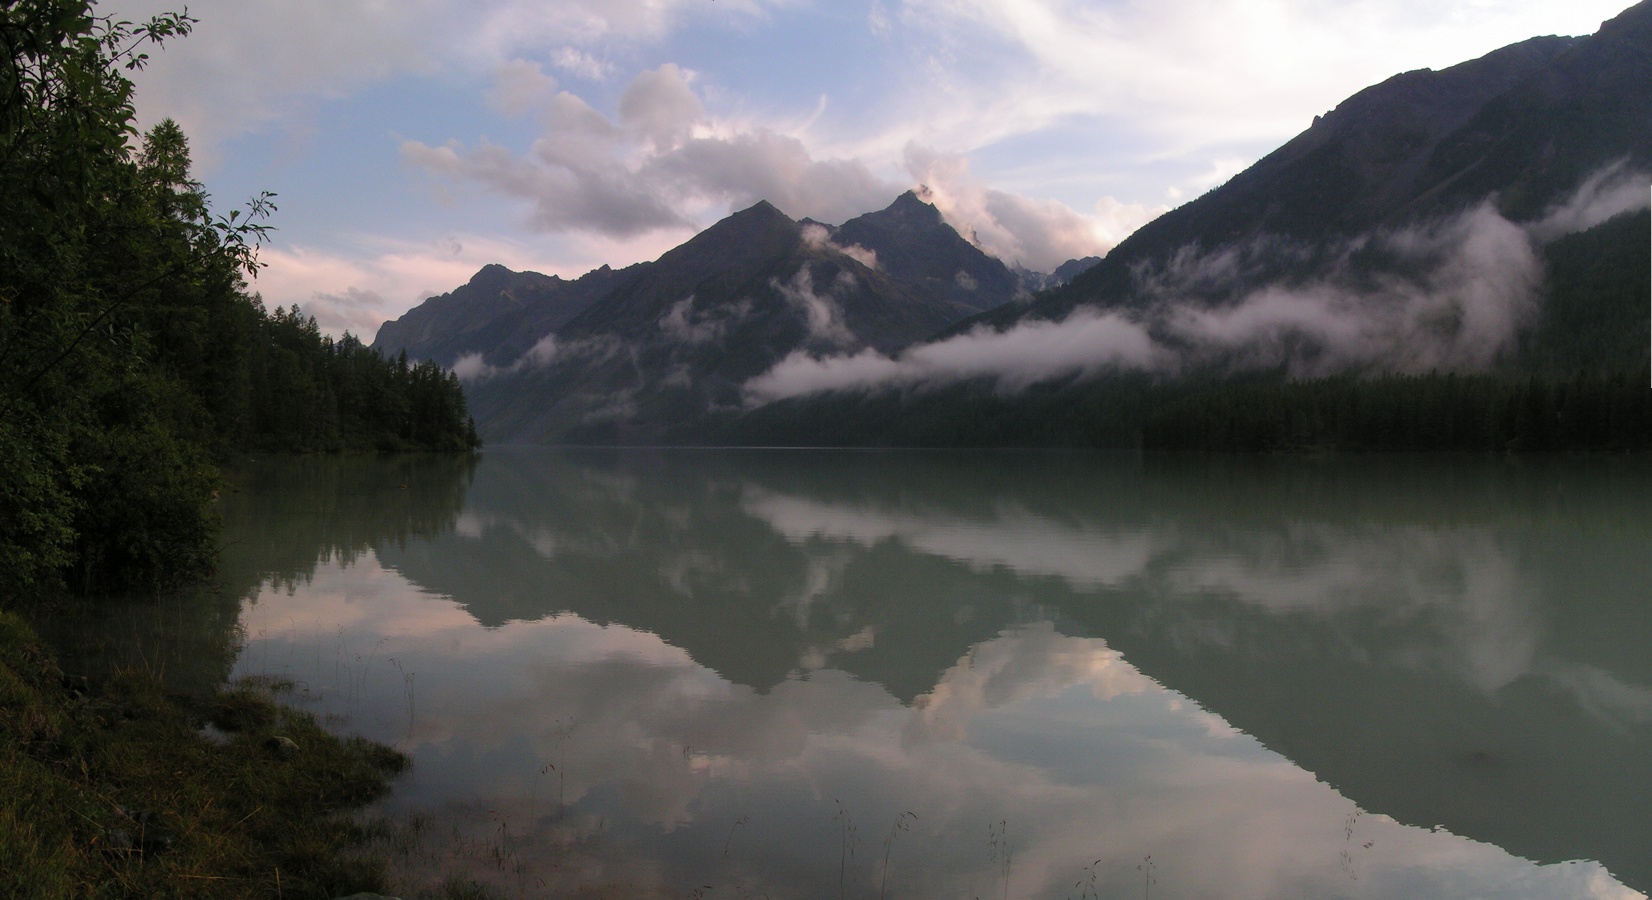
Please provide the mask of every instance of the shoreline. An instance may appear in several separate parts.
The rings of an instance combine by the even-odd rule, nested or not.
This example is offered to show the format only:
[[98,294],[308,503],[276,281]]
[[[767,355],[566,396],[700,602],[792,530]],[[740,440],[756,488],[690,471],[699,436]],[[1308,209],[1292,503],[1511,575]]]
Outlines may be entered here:
[[60,670],[55,654],[18,613],[0,610],[0,894],[39,898],[162,896],[185,893],[204,897],[338,897],[386,889],[386,861],[368,852],[370,829],[350,814],[390,791],[391,781],[409,762],[405,755],[384,745],[329,733],[310,714],[278,701],[274,682],[249,680],[223,686],[211,696],[196,698],[167,692],[155,673],[129,669],[94,679]]

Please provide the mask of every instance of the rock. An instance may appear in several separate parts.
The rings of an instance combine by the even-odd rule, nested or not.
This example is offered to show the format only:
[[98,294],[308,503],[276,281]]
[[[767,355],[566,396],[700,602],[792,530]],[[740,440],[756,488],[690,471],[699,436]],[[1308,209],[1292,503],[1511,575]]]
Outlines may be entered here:
[[391,897],[374,893],[362,892],[345,897],[335,898],[335,900],[398,900],[398,898]]
[[278,735],[271,737],[265,741],[265,747],[284,759],[290,759],[298,753],[299,747],[296,742],[287,737]]

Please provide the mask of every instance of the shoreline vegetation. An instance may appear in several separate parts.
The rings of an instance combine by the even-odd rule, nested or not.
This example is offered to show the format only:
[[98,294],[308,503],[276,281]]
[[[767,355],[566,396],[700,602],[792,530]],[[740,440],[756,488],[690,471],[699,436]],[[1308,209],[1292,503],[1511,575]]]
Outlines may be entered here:
[[248,454],[424,451],[463,454],[480,447],[458,380],[437,365],[384,357],[349,334],[335,341],[295,308],[267,310],[250,286],[275,205],[268,193],[229,213],[217,211],[192,174],[183,130],[168,120],[139,135],[127,72],[143,67],[146,50],[190,32],[194,19],[166,13],[138,25],[101,15],[90,0],[21,0],[0,6],[0,829],[0,895],[20,897],[333,897],[384,886],[384,863],[363,850],[367,829],[344,813],[382,795],[408,759],[388,747],[328,733],[313,717],[280,702],[279,684],[237,682],[204,694],[171,693],[157,673],[138,666],[91,678],[63,670],[28,619],[34,614],[121,595],[155,595],[211,577],[220,563],[218,498],[232,488],[222,469]]

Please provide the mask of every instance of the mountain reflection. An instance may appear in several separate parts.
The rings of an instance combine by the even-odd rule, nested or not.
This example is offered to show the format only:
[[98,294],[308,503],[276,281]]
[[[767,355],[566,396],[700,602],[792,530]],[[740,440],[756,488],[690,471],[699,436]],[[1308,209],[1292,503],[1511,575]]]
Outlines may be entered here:
[[[1314,776],[1371,813],[1472,838],[1540,862],[1599,859],[1626,885],[1652,886],[1642,811],[1652,800],[1652,614],[1652,520],[1641,506],[1652,484],[1645,459],[1165,460],[1049,454],[765,453],[492,451],[454,510],[415,539],[373,542],[375,562],[445,603],[418,605],[344,586],[368,569],[322,566],[315,586],[248,625],[281,636],[263,648],[267,658],[325,638],[329,594],[349,595],[363,635],[400,634],[399,662],[428,672],[482,658],[503,674],[486,683],[425,680],[405,735],[437,756],[421,760],[426,796],[460,797],[460,772],[492,772],[490,807],[551,830],[544,761],[554,762],[567,808],[607,823],[610,846],[684,876],[717,854],[739,817],[842,800],[871,831],[927,797],[960,796],[942,815],[928,807],[907,896],[981,889],[982,849],[939,837],[1011,816],[1022,834],[1017,876],[1053,895],[1103,846],[1118,874],[1148,854],[1202,861],[1177,877],[1185,896],[1268,896],[1344,889],[1268,867],[1284,848],[1316,847],[1353,868],[1336,804],[1312,790]],[[838,838],[829,817],[752,831],[747,852],[761,850],[772,887]],[[1490,873],[1481,850],[1452,844],[1449,867]],[[1422,839],[1375,815],[1388,854]],[[1370,872],[1370,896],[1405,894]],[[1086,752],[1044,750],[1057,734]]]

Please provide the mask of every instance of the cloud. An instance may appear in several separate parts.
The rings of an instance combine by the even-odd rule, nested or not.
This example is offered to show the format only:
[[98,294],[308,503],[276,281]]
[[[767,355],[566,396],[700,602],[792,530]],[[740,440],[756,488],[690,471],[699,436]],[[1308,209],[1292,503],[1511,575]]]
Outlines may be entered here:
[[893,358],[869,349],[850,356],[815,357],[802,350],[794,351],[769,371],[746,383],[742,392],[749,407],[785,398],[830,391],[873,391],[885,389],[924,389],[975,378],[991,379],[999,391],[1014,392],[1035,383],[1063,377],[1090,376],[1106,370],[1134,370],[1160,367],[1163,350],[1155,345],[1145,328],[1121,315],[1084,310],[1060,323],[1033,322],[999,334],[985,327],[944,341],[914,347]]
[[1566,234],[1587,230],[1622,213],[1647,209],[1652,197],[1652,175],[1631,167],[1626,160],[1620,160],[1589,176],[1572,196],[1546,213],[1543,218],[1529,227],[1532,236],[1542,242],[1551,241]]
[[840,272],[833,286],[824,293],[817,293],[814,288],[812,271],[808,264],[803,264],[787,283],[771,278],[770,284],[801,316],[808,330],[808,342],[831,346],[849,346],[858,342],[845,323],[843,310],[833,295],[835,289],[852,287],[852,276],[846,271]]
[[691,88],[689,74],[673,63],[667,63],[656,69],[640,73],[625,90],[619,101],[619,117],[625,128],[646,139],[656,150],[668,150],[679,145],[689,138],[695,126],[706,120],[706,110]]
[[489,263],[565,276],[578,276],[618,254],[657,255],[675,239],[673,235],[636,244],[605,241],[573,241],[559,248],[469,234],[452,234],[423,239],[395,240],[350,235],[325,248],[279,242],[260,251],[260,259],[268,264],[252,285],[268,305],[286,307],[296,303],[308,314],[315,315],[322,330],[337,337],[346,329],[370,341],[382,322],[396,317],[423,300],[453,290]]
[[554,94],[557,84],[556,79],[544,73],[539,64],[524,60],[512,60],[499,67],[493,88],[488,92],[487,98],[490,105],[509,115],[521,115],[538,107]]
[[801,230],[802,239],[809,247],[822,248],[848,256],[869,269],[878,269],[878,262],[876,252],[855,244],[845,246],[834,243],[831,239],[831,233],[826,227],[816,223],[807,223]]
[[1034,513],[1013,502],[994,505],[983,515],[952,514],[900,504],[833,502],[773,491],[748,483],[740,494],[741,511],[762,521],[793,545],[804,546],[815,540],[858,545],[868,551],[894,540],[911,551],[959,562],[982,574],[1008,568],[1024,579],[1056,577],[1066,580],[1074,591],[1092,591],[1119,584],[1142,575],[1161,550],[1148,530],[1132,527],[1105,526],[1071,518],[1056,518]]
[[690,295],[672,306],[659,321],[659,327],[666,335],[679,342],[691,346],[716,343],[724,337],[730,325],[737,323],[748,315],[753,307],[750,299],[743,299],[736,303],[718,306],[711,309],[699,310],[695,309],[695,297]]
[[1019,264],[1035,271],[1050,272],[1069,259],[1103,255],[1137,228],[1166,211],[1168,207],[1124,203],[1107,196],[1096,203],[1096,214],[1088,217],[1055,200],[1039,201],[988,187],[970,173],[968,162],[962,155],[941,153],[912,143],[905,151],[906,167],[913,178],[927,189],[923,197],[936,206],[948,223],[982,249],[1011,264]]
[[476,183],[493,192],[532,203],[529,226],[544,231],[586,230],[617,237],[693,225],[693,212],[706,204],[742,207],[765,199],[794,216],[840,221],[887,203],[900,187],[878,177],[862,162],[845,159],[815,160],[800,139],[761,127],[721,122],[710,117],[692,87],[692,74],[670,62],[638,75],[621,95],[617,120],[608,118],[568,91],[540,100],[542,133],[525,156],[484,141],[471,148],[454,141],[437,148],[414,140],[402,142],[402,159],[417,168],[451,181]]
[[1527,232],[1485,204],[1437,225],[1376,235],[1361,245],[1395,261],[1389,271],[1422,273],[1416,276],[1382,275],[1375,286],[1355,286],[1353,274],[1343,270],[1302,286],[1269,285],[1250,293],[1236,304],[1208,306],[1182,302],[1175,279],[1157,289],[1162,306],[1156,313],[1167,337],[1195,359],[1223,357],[1224,365],[1246,369],[1285,365],[1293,376],[1318,376],[1353,370],[1419,373],[1434,370],[1482,371],[1512,348],[1519,331],[1535,315],[1542,274],[1538,256]]
[[[758,21],[792,0],[721,0],[715,5],[697,0],[472,0],[407,0],[391,4],[368,0],[284,0],[280,3],[248,3],[241,0],[195,0],[188,11],[200,21],[190,37],[168,43],[137,76],[140,118],[146,125],[168,116],[178,119],[204,156],[213,157],[218,141],[302,117],[308,107],[402,75],[489,71],[505,60],[557,47],[545,60],[576,76],[599,81],[610,68],[585,49],[594,46],[642,46],[656,43],[698,18],[741,21]],[[121,5],[120,16],[139,20],[178,6],[161,0],[134,0]]]
[[[470,353],[459,356],[448,370],[464,381],[480,381],[573,360],[594,364],[599,364],[615,356],[634,352],[629,344],[612,336],[602,335],[571,341],[561,341],[554,335],[546,335],[508,365],[495,366],[486,362],[483,353]],[[623,407],[629,399],[621,397],[614,400],[614,408]],[[625,412],[626,417],[634,413]]]
[[297,303],[306,314],[315,316],[322,331],[337,335],[348,329],[370,342],[380,324],[426,297],[440,294],[465,281],[488,260],[477,262],[474,257],[494,251],[510,259],[519,256],[497,243],[478,240],[456,253],[447,245],[435,242],[375,242],[353,255],[343,252],[288,245],[263,248],[259,258],[268,265],[252,286],[270,306],[287,306]]
[[1131,694],[1148,694],[1162,689],[1099,639],[1067,637],[1057,633],[1051,623],[1039,622],[1008,632],[973,649],[971,653],[945,672],[932,690],[914,700],[903,737],[906,745],[936,742],[957,742],[965,739],[972,722],[991,711],[1033,698],[1051,698],[1077,684],[1087,685],[1098,701]]
[[[190,37],[168,42],[163,51],[152,53],[148,67],[134,75],[139,118],[146,125],[168,116],[180,121],[200,156],[212,160],[219,141],[278,123],[302,122],[304,109],[319,100],[336,98],[399,74],[432,72],[437,65],[435,33],[427,26],[453,18],[443,3],[427,0],[388,4],[357,0],[292,0],[280,3],[247,3],[234,0],[203,0],[189,4],[189,13],[199,21]],[[177,4],[155,0],[140,0],[122,5],[121,15],[137,19],[179,8]]]
[[1028,321],[1000,333],[984,327],[936,343],[916,346],[893,358],[873,352],[821,357],[798,350],[743,387],[747,407],[819,392],[925,389],[970,379],[990,379],[998,391],[1015,391],[1038,382],[1121,370],[1175,374],[1194,369],[1247,370],[1283,367],[1295,378],[1354,372],[1483,371],[1509,351],[1536,311],[1543,276],[1537,242],[1648,204],[1647,176],[1616,164],[1586,179],[1573,196],[1536,222],[1521,225],[1504,218],[1489,200],[1459,215],[1432,223],[1365,235],[1330,251],[1335,261],[1316,277],[1302,282],[1250,284],[1271,264],[1296,265],[1309,249],[1266,237],[1209,252],[1187,247],[1163,263],[1134,271],[1136,312],[1104,312],[1082,306],[1062,322]]
[[377,292],[350,287],[339,293],[316,292],[300,306],[303,313],[316,319],[321,331],[334,334],[347,332],[361,337],[370,343],[384,319],[383,311],[394,306]]
[[1537,34],[1587,34],[1624,7],[1620,0],[1586,0],[1561,10],[1545,0],[1515,0],[1493,4],[1470,0],[1444,2],[1361,0],[1332,4],[1266,0],[1259,2],[1175,0],[1153,3],[1093,3],[1082,0],[907,0],[899,6],[900,35],[926,63],[926,78],[913,80],[912,109],[942,89],[955,101],[925,117],[907,133],[965,151],[1081,118],[1110,123],[1148,137],[1161,153],[1188,154],[1201,148],[1276,142],[1301,130],[1317,115],[1356,91],[1406,69],[1446,67]]
[[603,81],[613,72],[613,65],[590,54],[570,46],[564,46],[551,55],[551,63],[559,69],[572,75],[592,81]]

